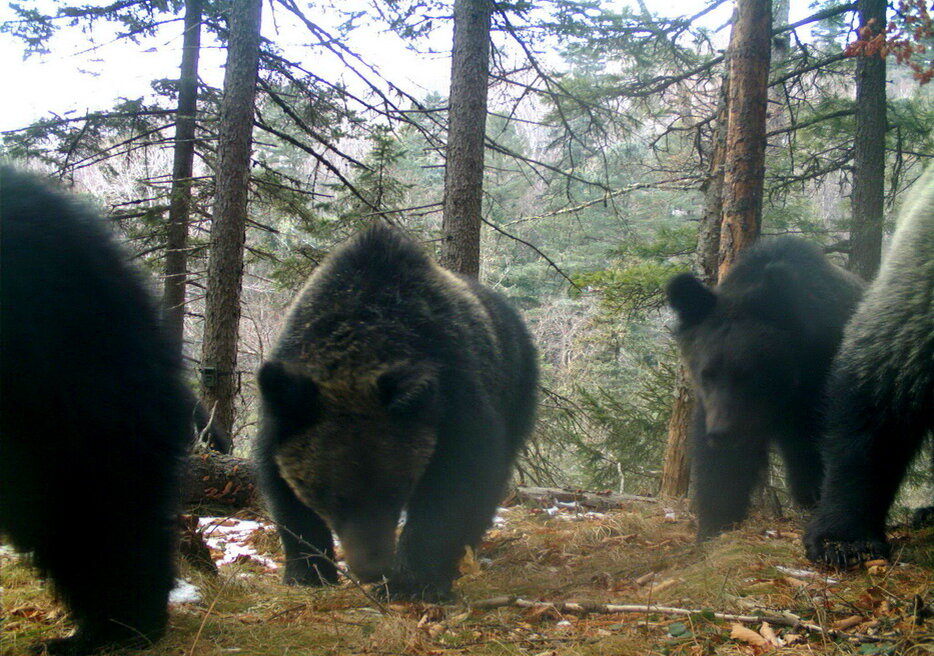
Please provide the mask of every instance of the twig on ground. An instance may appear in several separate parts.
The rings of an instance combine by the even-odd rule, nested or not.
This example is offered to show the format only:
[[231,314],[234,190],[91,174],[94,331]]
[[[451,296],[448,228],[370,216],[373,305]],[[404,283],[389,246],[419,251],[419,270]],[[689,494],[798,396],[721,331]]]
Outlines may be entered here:
[[624,613],[642,613],[689,617],[699,616],[746,624],[756,624],[767,621],[770,625],[805,630],[809,632],[833,638],[844,638],[857,642],[877,642],[892,641],[892,637],[848,633],[834,629],[824,628],[816,624],[805,622],[793,615],[776,615],[772,614],[750,615],[742,615],[652,605],[636,604],[618,604],[564,601],[553,602],[533,601],[513,596],[504,596],[479,601],[470,605],[475,609],[491,609],[505,607],[532,608],[553,608],[559,612],[582,614],[587,613],[601,613],[605,614]]

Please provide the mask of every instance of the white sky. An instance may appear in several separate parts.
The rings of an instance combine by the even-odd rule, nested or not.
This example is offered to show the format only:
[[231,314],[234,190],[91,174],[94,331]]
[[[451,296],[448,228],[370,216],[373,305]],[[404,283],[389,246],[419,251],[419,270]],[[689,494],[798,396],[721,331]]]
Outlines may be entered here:
[[[138,44],[125,40],[114,42],[104,26],[95,32],[95,39],[100,45],[88,53],[91,44],[78,29],[64,27],[51,42],[52,55],[34,55],[23,62],[23,43],[8,34],[0,34],[0,79],[8,92],[0,108],[0,131],[19,128],[50,112],[79,114],[110,107],[118,97],[137,98],[149,93],[152,79],[177,78],[182,46],[182,25],[180,21],[162,27],[158,36]],[[427,90],[446,91],[450,63],[445,55],[421,56],[407,49],[394,34],[362,28],[348,45],[382,68],[392,67],[391,79],[419,97]],[[313,60],[303,46],[303,39],[310,40],[309,32],[297,26],[290,13],[278,6],[273,14],[267,1],[263,9],[263,35],[275,43],[291,60],[303,62],[306,68],[332,80],[343,72],[336,62]],[[203,31],[199,73],[202,80],[216,87],[222,86],[225,52]],[[309,8],[308,18],[329,29],[329,16],[316,15]],[[0,7],[0,21],[13,18],[9,5]],[[440,37],[450,43],[449,33]]]
[[[79,116],[84,113],[109,108],[119,97],[136,98],[149,94],[151,80],[177,77],[182,45],[182,25],[179,21],[163,27],[158,36],[138,45],[125,40],[114,42],[104,26],[93,34],[100,45],[89,52],[91,42],[77,29],[64,27],[51,43],[52,54],[32,57],[23,62],[23,44],[8,34],[0,34],[0,78],[7,94],[0,106],[0,131],[20,128],[49,113]],[[407,49],[394,34],[365,29],[354,34],[348,45],[372,63],[384,70],[387,77],[418,97],[429,91],[446,92],[450,65],[447,55],[420,55]],[[332,80],[343,73],[337,61],[315,60],[302,44],[308,33],[297,25],[290,13],[278,6],[273,13],[270,2],[264,2],[263,34],[279,46],[291,60],[303,61],[304,67]],[[210,43],[206,33],[203,37],[200,70],[201,79],[214,86],[222,86],[225,51]],[[706,18],[712,28],[724,25],[730,17],[731,5],[726,3]],[[328,29],[337,18],[306,7],[307,17]],[[693,13],[706,4],[705,0],[680,0],[674,13]],[[438,31],[433,43],[438,50],[450,49],[450,29]],[[792,22],[811,12],[804,0],[792,0]],[[9,6],[0,5],[0,21],[13,18]],[[308,2],[298,2],[299,6],[307,7]]]

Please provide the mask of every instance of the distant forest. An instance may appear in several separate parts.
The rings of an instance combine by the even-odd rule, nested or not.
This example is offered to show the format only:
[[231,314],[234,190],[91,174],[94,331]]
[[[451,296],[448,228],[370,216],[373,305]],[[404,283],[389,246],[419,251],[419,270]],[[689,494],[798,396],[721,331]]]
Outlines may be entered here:
[[[704,3],[510,2],[405,0],[328,3],[191,0],[50,3],[22,1],[5,10],[0,37],[20,44],[24,55],[42,61],[62,36],[89,42],[90,63],[74,54],[77,68],[108,67],[92,50],[111,40],[137,50],[151,46],[166,68],[148,94],[89,111],[36,117],[33,123],[1,133],[0,158],[60,179],[105,210],[164,300],[166,319],[183,341],[191,382],[219,424],[231,431],[237,455],[247,455],[258,417],[255,373],[280,329],[285,309],[302,282],[333,246],[372,222],[387,221],[412,233],[451,268],[477,275],[520,307],[539,347],[543,373],[538,427],[516,473],[523,483],[649,494],[686,492],[683,438],[691,402],[669,326],[663,285],[675,273],[692,269],[712,284],[740,249],[760,235],[797,234],[817,243],[839,264],[871,279],[902,196],[934,154],[930,19],[922,2],[906,1],[890,11],[879,1],[798,3],[746,0],[740,7],[754,14],[748,23],[723,0]],[[449,95],[423,91],[380,59],[380,45],[359,48],[361,32],[402,43],[425,58],[454,54]],[[199,69],[200,50],[221,47],[228,53],[223,88],[205,83],[221,75]],[[747,174],[754,183],[737,197],[737,162],[750,162],[748,152],[762,157]],[[719,237],[727,225],[742,225],[742,239],[724,244]],[[765,112],[759,131],[743,107]]]

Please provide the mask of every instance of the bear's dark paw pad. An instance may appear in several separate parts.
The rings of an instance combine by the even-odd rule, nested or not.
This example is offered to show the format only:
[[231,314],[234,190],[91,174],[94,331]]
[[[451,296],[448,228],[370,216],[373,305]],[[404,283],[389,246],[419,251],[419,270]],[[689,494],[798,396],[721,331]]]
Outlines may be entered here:
[[386,583],[378,587],[380,597],[390,601],[420,601],[429,603],[440,604],[451,602],[454,598],[450,582],[429,581],[401,578],[390,578]]
[[846,570],[855,568],[868,561],[888,558],[890,554],[890,548],[885,542],[873,539],[849,541],[826,539],[808,545],[806,550],[808,558],[813,562],[840,570]]
[[934,526],[934,506],[927,506],[915,510],[912,516],[911,523],[911,529],[920,529]]

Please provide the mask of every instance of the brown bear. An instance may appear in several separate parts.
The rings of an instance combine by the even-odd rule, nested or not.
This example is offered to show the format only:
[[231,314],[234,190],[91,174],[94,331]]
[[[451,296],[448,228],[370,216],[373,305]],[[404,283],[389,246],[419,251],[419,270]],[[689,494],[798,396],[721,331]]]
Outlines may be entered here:
[[[332,531],[340,538],[350,571],[365,582],[387,577],[391,597],[439,600],[448,597],[465,546],[475,545],[491,522],[518,451],[532,428],[536,403],[537,355],[521,318],[500,295],[473,281],[437,266],[421,247],[397,229],[375,225],[335,251],[316,269],[295,301],[272,355],[258,371],[263,413],[255,453],[262,488],[280,532],[286,555],[285,582],[314,585],[336,581]],[[397,545],[396,527],[404,509],[407,517]]]
[[0,432],[0,531],[20,550],[31,553],[35,565],[50,578],[78,624],[75,635],[45,644],[49,654],[84,654],[106,647],[143,647],[161,636],[166,626],[168,596],[174,580],[174,541],[183,458],[190,445],[193,401],[183,382],[180,351],[160,325],[158,310],[145,281],[131,265],[103,220],[87,207],[28,174],[0,166]]
[[694,381],[697,399],[693,433],[693,470],[700,539],[712,536],[745,518],[752,491],[767,465],[770,445],[776,446],[783,459],[792,496],[801,507],[812,507],[817,502],[823,473],[818,444],[824,384],[845,325],[860,298],[863,286],[859,278],[829,263],[817,247],[797,238],[785,237],[761,242],[745,252],[715,290],[707,287],[689,273],[674,277],[668,285],[669,301],[678,318],[675,336]]

